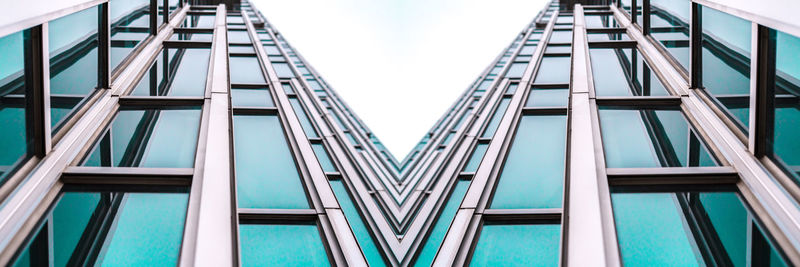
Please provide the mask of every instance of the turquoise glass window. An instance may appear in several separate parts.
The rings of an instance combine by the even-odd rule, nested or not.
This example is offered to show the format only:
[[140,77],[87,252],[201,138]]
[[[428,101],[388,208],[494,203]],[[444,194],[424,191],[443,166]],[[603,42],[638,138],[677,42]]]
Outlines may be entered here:
[[43,224],[16,261],[15,266],[37,266],[36,264],[51,258],[51,266],[173,266],[178,264],[188,202],[188,193],[93,192],[64,192]]
[[287,209],[308,208],[309,206],[305,191],[294,160],[286,140],[281,124],[277,115],[258,116],[254,115],[235,115],[233,119],[234,135],[234,149],[236,182],[238,198],[238,207],[243,208],[260,208]]
[[249,34],[247,31],[233,30],[228,30],[228,42],[231,43],[249,43],[251,42]]
[[380,251],[372,237],[371,232],[367,225],[362,218],[358,209],[355,205],[342,180],[330,180],[330,185],[349,224],[370,266],[386,266]]
[[525,105],[525,107],[565,107],[568,105],[569,97],[569,89],[552,89],[532,88]]
[[252,45],[229,45],[228,50],[229,53],[234,54],[234,53],[239,54],[255,54],[255,50]]
[[311,144],[314,151],[316,156],[319,161],[323,171],[328,172],[335,172],[337,171],[335,166],[331,160],[329,155],[325,149],[323,144],[319,143],[315,144]]
[[479,85],[477,89],[480,90],[488,90],[494,80],[492,79],[487,79],[483,81],[479,84]]
[[528,65],[528,63],[512,63],[508,70],[506,74],[506,77],[511,78],[521,78],[525,71]]
[[265,266],[269,265],[276,266],[330,266],[326,250],[322,241],[318,227],[314,224],[240,224],[239,229],[239,235],[241,254],[241,266]]
[[596,95],[601,96],[664,96],[669,94],[655,74],[644,60],[643,56],[636,49],[590,49],[590,54],[592,62],[592,69]]
[[506,97],[501,100],[491,119],[486,127],[482,136],[482,138],[489,138],[493,137],[502,118],[506,111],[510,102],[511,98]]
[[463,171],[466,172],[475,172],[477,169],[485,153],[488,148],[488,144],[484,144],[478,143],[480,144],[477,144],[465,167]]
[[751,22],[707,7],[702,6],[702,26],[703,31],[702,46],[702,85],[711,96],[715,98],[744,132],[748,132],[750,80]]
[[230,80],[231,84],[262,84],[266,83],[258,59],[255,57],[229,57],[230,65]]
[[0,185],[15,171],[21,162],[27,158],[33,136],[28,136],[27,130],[26,113],[27,91],[25,63],[25,41],[29,34],[27,30],[14,33],[0,38],[0,85],[0,100],[0,120],[3,124],[0,134],[0,167]]
[[273,107],[275,106],[269,91],[268,89],[264,88],[257,89],[231,88],[231,102],[233,107]]
[[277,63],[273,62],[272,65],[275,71],[279,78],[290,78],[295,77],[294,73],[293,72],[288,64],[284,62],[281,62]]
[[670,0],[650,0],[650,35],[661,43],[667,50],[680,64],[684,69],[688,70],[689,54],[689,28],[691,20],[691,0],[680,0],[676,1]]
[[507,157],[503,166],[491,205],[492,209],[553,208],[560,208],[562,204],[565,169],[566,141],[566,115],[527,115],[522,117]]
[[698,135],[694,131],[683,116],[680,110],[654,110],[650,109],[638,110],[608,108],[602,107],[599,112],[601,130],[607,168],[665,167],[717,166],[716,162],[710,154]]
[[545,51],[547,53],[571,53],[571,46],[558,46],[552,45],[547,47]]
[[264,45],[264,49],[267,54],[270,55],[281,55],[281,53],[277,46],[273,45]]
[[451,223],[457,212],[470,184],[470,181],[462,180],[458,180],[455,185],[451,194],[448,199],[426,239],[421,251],[415,262],[414,266],[430,266],[434,258],[442,243]]
[[522,47],[519,53],[519,55],[532,55],[536,49],[537,46],[535,45],[526,45]]
[[110,66],[112,70],[116,68],[121,61],[143,40],[149,36],[149,9],[150,1],[146,0],[133,0],[131,1],[109,1],[109,17],[111,25],[110,35],[111,33]]
[[771,144],[772,155],[796,181],[800,181],[800,136],[800,132],[797,126],[800,122],[800,105],[796,100],[800,91],[800,62],[795,58],[800,50],[800,37],[790,35],[783,32],[773,30],[771,35],[774,36],[776,45],[775,52],[775,82],[774,117]]
[[560,225],[554,224],[485,224],[482,228],[470,262],[471,266],[555,266],[559,265],[560,245]]
[[122,110],[118,112],[111,125],[100,138],[83,164],[85,166],[124,167],[154,167],[177,168],[191,168],[194,164],[201,112],[198,108],[159,110],[154,109],[138,110]]
[[313,126],[302,105],[299,100],[295,97],[291,97],[289,100],[297,117],[300,122],[303,129],[305,133],[308,138],[317,138],[318,136],[316,131]]
[[206,80],[210,51],[209,49],[178,49],[172,48],[164,51],[156,57],[150,68],[139,81],[137,85],[130,94],[138,96],[201,96],[205,94]]
[[571,30],[561,30],[557,31],[553,31],[550,37],[549,42],[550,43],[571,43],[572,39],[572,35],[573,35]]
[[570,81],[570,76],[571,66],[570,57],[543,57],[537,72],[535,80],[535,83],[540,84],[568,84]]
[[[612,202],[618,240],[623,263],[628,266],[787,266],[775,250],[735,192],[668,192],[666,193],[612,193]],[[750,246],[767,248],[763,250],[750,251]]]
[[62,123],[84,100],[88,96],[95,90],[98,84],[98,7],[92,7],[87,9],[65,16],[49,22],[49,36],[50,78],[50,97],[51,107],[70,110],[64,113],[51,110],[51,122],[53,132],[57,131]]

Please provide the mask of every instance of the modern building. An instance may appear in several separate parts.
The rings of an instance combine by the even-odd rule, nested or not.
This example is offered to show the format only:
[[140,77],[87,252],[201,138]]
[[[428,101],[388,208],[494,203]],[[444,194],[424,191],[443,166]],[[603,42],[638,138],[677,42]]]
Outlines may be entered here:
[[0,266],[263,266],[274,265],[307,266],[514,266],[800,266],[800,21],[796,17],[800,2],[775,0],[751,1],[694,0],[552,1],[506,47],[402,161],[396,159],[320,75],[249,2],[233,0],[38,0],[5,2],[0,19]]

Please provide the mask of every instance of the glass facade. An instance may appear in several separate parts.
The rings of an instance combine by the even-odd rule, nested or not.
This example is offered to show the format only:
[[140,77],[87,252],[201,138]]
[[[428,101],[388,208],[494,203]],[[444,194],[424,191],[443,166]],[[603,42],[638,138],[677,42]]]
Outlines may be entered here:
[[70,6],[58,12],[28,16],[38,10],[8,11],[16,23],[0,25],[0,192],[0,266],[174,266],[178,265],[249,266],[586,266],[605,265],[646,266],[800,266],[800,217],[800,143],[797,138],[800,34],[794,21],[784,21],[776,6],[700,1],[620,0],[581,5],[571,1],[551,1],[507,44],[403,159],[395,157],[323,77],[249,1],[174,1],[115,0]]

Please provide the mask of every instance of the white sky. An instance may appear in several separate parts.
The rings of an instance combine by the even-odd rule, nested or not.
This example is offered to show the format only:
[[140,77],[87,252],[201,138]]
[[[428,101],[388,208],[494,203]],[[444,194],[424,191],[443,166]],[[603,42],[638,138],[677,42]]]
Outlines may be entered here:
[[400,161],[444,113],[457,98],[534,17],[545,6],[546,0],[298,0],[251,0],[266,17],[323,77]]

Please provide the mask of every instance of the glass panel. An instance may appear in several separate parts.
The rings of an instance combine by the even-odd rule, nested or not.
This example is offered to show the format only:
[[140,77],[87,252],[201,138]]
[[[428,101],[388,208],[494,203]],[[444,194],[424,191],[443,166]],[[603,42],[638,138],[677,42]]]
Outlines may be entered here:
[[179,32],[175,32],[170,38],[169,40],[174,41],[189,41],[208,42],[212,42],[213,33],[193,33]]
[[297,98],[293,97],[288,100],[290,101],[294,111],[299,120],[304,131],[308,138],[317,138],[318,136],[312,124],[300,102]]
[[627,33],[587,33],[587,39],[589,42],[598,41],[602,41],[623,40],[629,41],[631,40]]
[[134,48],[137,44],[149,36],[149,15],[150,1],[146,0],[136,0],[118,1],[109,1],[109,7],[111,27],[110,34],[111,34],[110,65],[111,70],[115,69],[118,65]]
[[488,90],[491,85],[493,81],[493,79],[487,79],[483,81],[482,81],[478,87],[477,89],[480,90]]
[[681,167],[716,166],[717,164],[701,141],[699,136],[690,127],[680,110],[654,110],[650,109],[638,110],[631,110],[607,108],[600,108],[599,113],[601,130],[607,168],[663,167]]
[[466,172],[475,172],[477,169],[488,147],[488,144],[477,144],[474,150],[474,151],[470,157],[468,162],[463,171]]
[[522,47],[519,53],[519,55],[532,55],[534,52],[537,46],[535,45],[526,45]]
[[258,59],[255,57],[230,57],[230,80],[231,84],[265,84],[266,82],[262,73]]
[[572,31],[570,30],[561,30],[557,31],[553,31],[549,40],[549,43],[571,43],[572,39]]
[[17,261],[15,266],[37,266],[32,263],[52,260],[51,266],[176,266],[178,262],[188,202],[188,193],[139,193],[117,192],[64,192],[61,197],[34,238]]
[[26,93],[28,89],[26,84],[25,61],[25,43],[30,32],[20,31],[0,38],[0,75],[0,121],[2,125],[0,132],[0,165],[0,185],[17,169],[22,161],[28,157],[29,148],[32,144],[33,135],[28,137],[26,117]]
[[560,225],[554,224],[485,224],[482,228],[470,264],[474,266],[555,266],[559,265]]
[[267,208],[280,209],[309,208],[308,201],[291,152],[287,144],[280,121],[276,115],[263,116],[247,115],[237,115],[233,116],[234,128],[235,169],[237,184],[238,204],[239,208]]
[[331,187],[350,226],[370,266],[386,266],[386,265],[377,246],[372,238],[370,230],[364,222],[360,214],[358,209],[353,202],[342,180],[331,180],[330,183]]
[[243,24],[244,22],[243,17],[241,16],[228,15],[226,18],[226,23],[229,24]]
[[702,83],[707,92],[718,101],[730,114],[732,118],[740,124],[740,129],[747,133],[749,116],[750,66],[751,22],[733,16],[707,7],[702,7],[702,16],[703,41],[702,50]]
[[194,164],[201,112],[200,108],[188,109],[162,110],[151,109],[141,110],[120,110],[109,128],[101,137],[83,164],[85,166],[124,167],[158,167],[191,168]]
[[313,224],[240,224],[239,229],[239,234],[241,253],[241,266],[266,266],[270,265],[277,266],[331,266],[317,226]]
[[247,46],[243,46],[229,45],[228,49],[229,53],[245,53],[254,54],[255,52],[254,47],[249,45]]
[[483,133],[482,138],[492,138],[499,124],[502,119],[503,115],[506,111],[511,99],[507,97],[501,100],[497,108],[492,116],[492,118]]
[[272,63],[272,65],[275,71],[279,78],[291,78],[295,77],[293,72],[290,67],[287,63],[282,62],[280,63]]
[[571,46],[547,46],[545,53],[571,53]]
[[543,57],[535,79],[535,83],[542,84],[568,84],[570,81],[570,76],[571,66],[570,57]]
[[612,14],[606,15],[586,15],[585,18],[586,28],[602,28],[621,27],[617,23]]
[[210,51],[209,49],[179,49],[171,48],[164,51],[156,57],[150,68],[139,81],[139,83],[130,94],[140,96],[201,96],[205,94],[206,80]]
[[664,87],[645,61],[642,55],[636,50],[630,48],[628,49],[590,49],[590,54],[592,62],[592,69],[594,80],[596,96],[659,96],[670,95]]
[[414,265],[417,266],[430,266],[436,254],[440,247],[443,240],[456,213],[469,186],[470,181],[462,180],[458,180],[450,196],[438,217],[430,232]]
[[250,37],[248,32],[246,31],[229,30],[228,33],[228,42],[231,43],[250,43]]
[[321,166],[325,172],[335,172],[337,171],[335,166],[331,160],[329,156],[329,155],[325,149],[323,144],[312,144],[312,147],[319,161]]
[[271,45],[263,45],[265,52],[269,55],[281,55],[281,53],[277,46]]
[[[93,7],[49,22],[50,89],[51,97],[50,96],[51,107],[69,110],[74,110],[97,87],[98,59],[98,7]],[[53,132],[58,130],[61,123],[71,111],[64,113],[51,110],[51,123]]]
[[556,22],[558,24],[569,24],[573,23],[573,16],[558,16]]
[[530,94],[524,107],[564,107],[568,105],[569,97],[569,89],[548,89],[532,88]]
[[[691,18],[691,0],[651,0],[650,5],[650,27],[651,35],[665,46],[672,56],[680,62],[684,69],[688,70],[689,52],[688,54],[689,38],[689,29]],[[686,53],[680,53],[679,50],[686,50]],[[669,49],[671,47],[678,49]]]
[[504,164],[491,204],[491,208],[500,209],[545,208],[560,208],[562,204],[563,187],[565,171],[566,137],[566,115],[528,115],[522,117],[509,152]]
[[[612,193],[612,201],[618,239],[623,262],[627,266],[782,266],[786,265],[776,252],[736,194],[732,192],[678,192],[676,193]],[[750,247],[764,248],[750,251]]]
[[185,22],[186,23],[185,27],[198,28],[212,28],[214,27],[215,19],[216,19],[214,15],[187,15]]
[[776,95],[774,102],[775,108],[774,112],[773,133],[771,146],[773,155],[784,167],[796,181],[800,181],[800,137],[800,129],[796,126],[800,124],[800,105],[798,101],[800,94],[800,61],[796,59],[800,46],[800,38],[778,31],[773,31],[776,40],[774,90]]
[[269,91],[265,88],[259,89],[245,89],[231,88],[231,101],[233,107],[273,107],[275,106]]
[[528,63],[513,63],[509,68],[508,72],[506,73],[506,77],[511,78],[521,78],[525,71],[528,65]]

